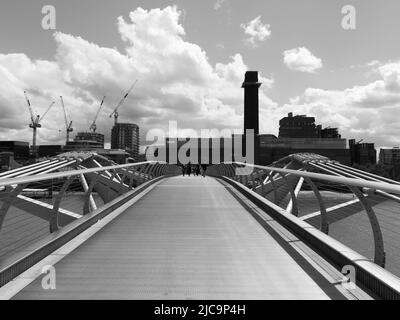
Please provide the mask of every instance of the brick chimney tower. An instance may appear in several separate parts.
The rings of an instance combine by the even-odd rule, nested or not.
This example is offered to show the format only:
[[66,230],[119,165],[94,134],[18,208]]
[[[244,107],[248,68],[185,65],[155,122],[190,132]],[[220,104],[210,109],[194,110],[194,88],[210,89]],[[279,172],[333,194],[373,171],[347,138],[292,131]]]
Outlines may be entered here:
[[258,71],[247,71],[245,74],[245,79],[241,87],[244,88],[244,134],[246,131],[246,129],[253,129],[255,135],[259,135],[259,88],[262,84],[258,80]]

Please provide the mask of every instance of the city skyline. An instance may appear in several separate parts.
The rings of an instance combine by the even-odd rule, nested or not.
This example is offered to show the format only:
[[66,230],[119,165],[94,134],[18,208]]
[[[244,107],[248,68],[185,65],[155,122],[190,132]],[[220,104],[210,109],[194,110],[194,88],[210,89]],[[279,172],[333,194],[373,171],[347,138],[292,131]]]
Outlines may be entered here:
[[[40,115],[52,100],[62,94],[75,131],[88,130],[103,95],[107,96],[104,108],[98,119],[98,132],[104,133],[109,144],[112,121],[108,116],[134,80],[139,79],[138,84],[120,111],[121,122],[132,122],[141,126],[142,144],[144,134],[150,129],[157,127],[165,129],[169,120],[177,120],[180,128],[224,128],[243,128],[243,92],[240,87],[246,70],[260,70],[260,133],[278,134],[279,120],[289,112],[313,116],[324,126],[337,127],[344,138],[375,142],[378,147],[392,147],[400,144],[398,119],[400,98],[400,64],[398,60],[399,45],[394,40],[398,31],[395,13],[400,6],[394,1],[388,1],[384,8],[375,1],[352,1],[356,11],[357,25],[355,30],[344,30],[341,25],[343,1],[303,1],[299,4],[286,1],[255,1],[245,7],[237,1],[219,0],[200,4],[193,1],[119,1],[113,5],[90,1],[66,5],[59,1],[27,3],[20,1],[5,1],[0,16],[0,77],[2,84],[0,94],[0,139],[31,141],[31,131],[28,127],[29,113],[22,92],[27,89],[35,111]],[[38,131],[38,143],[62,143],[64,139],[61,107],[58,100]],[[55,5],[57,30],[42,30],[42,7],[46,4]],[[7,33],[11,28],[15,36],[9,37]]]

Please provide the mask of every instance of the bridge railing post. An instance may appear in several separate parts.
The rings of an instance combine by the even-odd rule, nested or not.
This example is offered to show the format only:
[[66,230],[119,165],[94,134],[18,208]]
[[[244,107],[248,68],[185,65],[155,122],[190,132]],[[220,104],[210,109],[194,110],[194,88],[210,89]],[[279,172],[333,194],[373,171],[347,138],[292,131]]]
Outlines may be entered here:
[[228,164],[227,167],[228,165],[228,177],[232,178],[232,176],[233,178],[235,174],[234,173],[234,169],[232,164]]
[[263,196],[264,194],[265,188],[264,181],[263,177],[265,173],[264,174],[264,170],[261,170],[259,173],[258,180],[259,178],[260,188],[259,186],[260,191],[259,194]]
[[138,169],[137,174],[138,172],[139,181],[138,185],[142,184],[146,180],[144,172],[146,168],[146,165],[141,165]]
[[154,176],[157,177],[161,176],[160,171],[162,167],[162,165],[158,163],[155,164]]
[[49,222],[50,232],[51,233],[55,232],[55,231],[59,230],[60,227],[59,222],[59,211],[61,202],[64,196],[64,195],[71,184],[76,178],[76,176],[69,176],[64,183],[61,188],[57,196],[56,196],[54,204],[53,203],[52,215]]
[[384,268],[386,261],[386,256],[384,248],[384,243],[381,228],[375,212],[365,197],[363,193],[357,187],[351,186],[347,186],[359,200],[362,206],[367,214],[372,230],[374,243],[374,262]]
[[223,176],[227,176],[226,166],[223,162],[220,166],[221,170],[221,175]]
[[298,216],[298,209],[297,198],[295,193],[293,184],[291,183],[287,177],[287,174],[281,173],[280,174],[280,175],[285,182],[285,185],[289,187],[289,190],[291,198],[292,203],[292,207],[290,211],[293,215]]
[[[92,208],[92,211],[96,210],[97,208],[93,198],[92,195],[93,190],[96,184],[98,179],[98,175],[96,173],[91,180],[89,187],[88,185],[88,190],[86,191],[85,196],[83,210],[83,215],[88,214]],[[94,207],[91,203],[92,200],[94,203]]]
[[[386,260],[382,231],[373,207],[374,203],[370,204],[369,197],[380,196],[400,203],[400,190],[398,184],[387,180],[380,181],[379,176],[363,175],[360,179],[361,171],[353,172],[351,167],[347,168],[341,175],[342,166],[332,165],[324,159],[310,160],[309,155],[298,156],[296,161],[296,155],[292,155],[283,162],[276,163],[271,166],[248,165],[261,169],[249,174],[240,173],[235,169],[249,166],[243,163],[224,163],[210,167],[209,172],[217,176],[225,176],[233,179],[266,197],[273,192],[273,203],[282,206],[282,197],[289,194],[290,200],[286,210],[299,218],[299,201],[306,201],[307,198],[299,197],[299,192],[308,192],[308,188],[304,188],[304,181],[311,190],[318,204],[319,211],[310,213],[301,218],[305,221],[314,217],[320,216],[318,229],[329,235],[329,221],[327,212],[344,209],[359,201],[367,215],[371,226],[374,242],[374,263],[384,267]],[[356,197],[357,201],[349,201],[327,208],[327,203],[324,201],[320,183],[315,181],[320,181],[328,187],[327,191],[335,190],[335,183],[338,187],[336,192],[343,194],[343,186],[347,187]],[[313,170],[305,171],[311,164]],[[286,160],[290,160],[289,165]],[[378,186],[373,187],[374,183]]]
[[149,165],[147,173],[148,177],[149,180],[153,179],[154,171],[154,170],[156,167],[156,165],[152,163],[150,164]]
[[10,208],[11,207],[18,196],[28,185],[27,183],[23,184],[20,184],[14,187],[10,186],[5,187],[5,190],[3,191],[2,198],[1,198],[3,202],[2,206],[0,209],[0,231],[1,231],[5,218]]
[[256,181],[255,172],[252,172],[250,175],[252,186],[252,190],[255,191],[256,191]]
[[320,210],[320,230],[326,234],[329,234],[329,222],[328,220],[326,207],[321,194],[318,188],[311,178],[305,177],[305,180],[312,190],[318,202],[318,203]]
[[121,184],[124,184],[128,174],[128,170],[126,169],[125,169],[123,170],[122,171]]

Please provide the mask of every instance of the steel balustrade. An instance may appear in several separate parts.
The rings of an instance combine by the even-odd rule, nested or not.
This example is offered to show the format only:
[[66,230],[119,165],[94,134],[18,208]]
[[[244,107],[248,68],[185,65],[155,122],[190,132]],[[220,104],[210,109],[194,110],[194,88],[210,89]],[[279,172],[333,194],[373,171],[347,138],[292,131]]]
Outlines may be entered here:
[[[96,209],[96,205],[93,200],[92,195],[96,189],[96,185],[100,182],[100,176],[103,180],[102,183],[110,182],[109,190],[111,190],[112,183],[116,183],[127,190],[135,188],[144,182],[148,181],[160,176],[180,174],[177,166],[152,161],[144,162],[109,166],[84,169],[75,169],[67,171],[50,173],[19,177],[4,178],[0,177],[0,200],[2,203],[0,210],[0,233],[6,217],[15,200],[19,197],[29,184],[50,181],[53,187],[53,181],[65,180],[54,199],[54,203],[50,206],[49,229],[51,233],[57,231],[61,227],[60,222],[60,207],[62,200],[68,192],[68,188],[76,181],[80,181],[84,192],[83,216]],[[129,184],[125,184],[125,179],[129,179]],[[110,175],[105,175],[102,173],[110,173]],[[50,187],[50,183],[46,186]],[[25,205],[29,206],[29,202]]]
[[[326,165],[319,163],[308,163],[309,166],[323,170],[333,175],[275,167],[250,164],[238,162],[228,162],[210,166],[207,170],[207,174],[213,176],[224,176],[232,179],[242,184],[265,197],[267,186],[271,188],[269,192],[273,192],[272,202],[279,205],[278,193],[280,189],[277,183],[276,176],[283,180],[284,184],[280,184],[280,188],[288,188],[287,194],[291,197],[287,208],[289,213],[298,216],[298,207],[296,191],[293,183],[289,181],[289,177],[297,177],[304,180],[310,188],[317,200],[320,211],[320,222],[319,229],[323,232],[329,234],[329,225],[326,205],[316,182],[321,182],[331,184],[335,184],[346,187],[356,198],[362,206],[367,215],[372,231],[374,243],[374,262],[383,267],[385,266],[385,253],[382,232],[379,222],[373,208],[368,201],[366,195],[378,195],[395,201],[399,199],[400,191],[400,187],[399,183],[385,178],[379,180],[379,176],[371,174],[365,174],[359,170],[355,170],[357,174],[352,174],[348,167],[335,163],[335,166]],[[346,176],[339,175],[341,167],[345,169]],[[244,168],[252,171],[248,173],[244,173]],[[264,175],[268,177],[264,180],[260,177]],[[260,186],[257,186],[256,181],[260,181]],[[371,178],[370,181],[363,177]],[[297,185],[296,189],[302,187]],[[259,187],[259,191],[255,188]]]

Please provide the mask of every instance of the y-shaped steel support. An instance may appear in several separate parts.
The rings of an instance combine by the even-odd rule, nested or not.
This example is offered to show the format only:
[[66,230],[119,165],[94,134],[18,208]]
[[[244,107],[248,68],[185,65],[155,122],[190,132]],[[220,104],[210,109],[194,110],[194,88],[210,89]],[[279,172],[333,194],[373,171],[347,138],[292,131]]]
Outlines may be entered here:
[[305,179],[306,183],[310,186],[319,204],[320,210],[320,230],[326,234],[330,233],[329,232],[329,223],[327,217],[327,213],[326,208],[321,195],[317,187],[310,178],[306,177]]
[[154,176],[156,177],[160,176],[161,165],[158,163],[155,164]]
[[3,200],[3,204],[0,210],[0,231],[1,229],[6,216],[9,209],[12,205],[13,202],[16,198],[23,190],[27,185],[28,184],[21,184],[16,187],[17,188],[12,189],[12,187],[8,186],[7,185],[6,189],[4,193],[9,193],[8,197]]
[[146,181],[150,180],[151,170],[152,170],[152,166],[151,164],[147,164],[146,166],[146,170],[145,168],[144,173]]
[[[277,192],[277,188],[274,178],[274,171],[271,171],[269,174],[269,179],[271,182],[274,194],[274,203],[277,204],[278,195]],[[264,195],[263,195],[264,197],[266,196]]]
[[161,164],[160,167],[158,174],[159,176],[164,175],[166,170],[165,170],[167,166],[166,164]]
[[[120,180],[120,178],[118,174],[117,169],[114,169],[112,172],[112,176],[111,174],[110,180],[114,181],[112,180],[115,180],[113,179]],[[119,180],[118,182],[120,182]]]
[[[252,183],[252,190],[257,193],[262,194],[263,186],[261,177],[262,175],[262,171],[259,170],[252,172],[250,175]],[[259,189],[257,192],[257,182],[259,183],[261,191]]]
[[153,179],[154,177],[154,172],[157,167],[156,164],[149,164],[148,175],[149,176],[149,180]]
[[281,176],[284,180],[286,185],[288,185],[290,194],[291,194],[292,204],[292,206],[291,213],[297,217],[298,217],[298,208],[297,199],[293,185],[288,180],[286,175],[282,173],[280,173]]
[[229,177],[234,177],[235,175],[235,167],[231,164],[228,166],[229,170]]
[[53,205],[52,216],[51,214],[50,223],[50,233],[52,233],[58,230],[60,226],[59,226],[58,222],[59,214],[59,208],[63,197],[68,188],[73,181],[76,177],[75,176],[71,176],[67,178],[67,179],[60,190],[57,196]]
[[385,265],[385,257],[384,244],[381,229],[378,220],[374,211],[361,191],[357,187],[349,186],[348,187],[355,195],[359,200],[367,214],[371,225],[373,234],[375,250],[374,255],[374,262],[383,268]]
[[260,171],[259,175],[259,179],[261,188],[260,193],[263,197],[264,196],[265,190],[265,186],[263,177],[264,173],[264,171]]
[[257,173],[253,172],[249,175],[251,179],[251,188],[254,192],[256,189],[256,179],[255,174]]
[[90,205],[91,198],[92,199],[94,203],[94,200],[92,194],[93,189],[97,181],[98,177],[96,174],[92,179],[87,191],[86,190],[85,197],[83,211],[83,215],[85,215],[89,213],[90,212],[90,208],[92,208],[92,211],[96,209],[97,208],[92,206],[94,205]]
[[[136,172],[138,173],[138,178],[140,179],[138,179],[136,187],[143,183],[145,180],[146,182],[145,174],[143,172],[145,171],[146,167],[146,165],[141,165]],[[143,178],[142,176],[143,173]]]
[[243,176],[243,180],[242,184],[246,186],[247,188],[248,186],[248,176],[246,175]]
[[[80,178],[82,186],[84,190],[88,196],[88,205],[90,206],[89,210],[91,209],[92,211],[97,209],[96,203],[95,202],[91,194],[91,190],[90,193],[87,193],[88,189],[89,191],[89,185],[88,187],[87,181],[84,175],[85,174],[80,174]],[[97,180],[97,176],[96,176],[95,180]],[[85,205],[86,203],[86,198],[85,200]]]
[[128,174],[128,170],[126,169],[122,171],[121,183],[122,185],[125,184],[125,181]]

